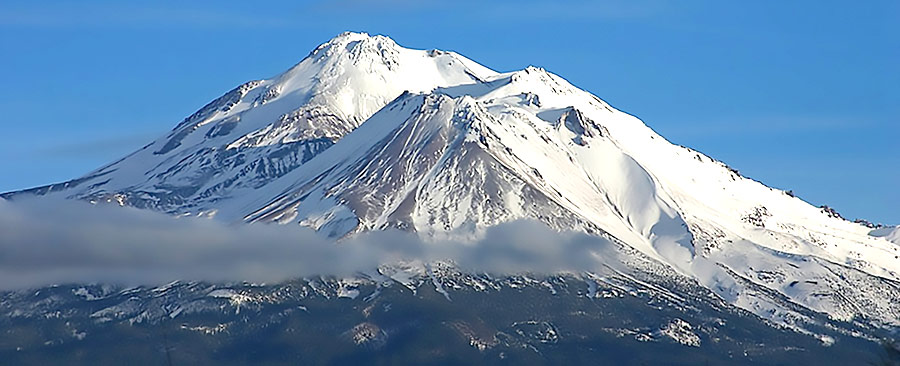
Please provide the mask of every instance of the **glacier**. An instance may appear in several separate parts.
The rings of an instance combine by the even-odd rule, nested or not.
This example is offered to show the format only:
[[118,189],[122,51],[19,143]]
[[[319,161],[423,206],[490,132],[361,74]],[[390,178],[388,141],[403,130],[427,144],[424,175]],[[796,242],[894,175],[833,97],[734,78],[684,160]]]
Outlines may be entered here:
[[[720,161],[689,148],[672,144],[639,120],[544,69],[535,67],[499,73],[451,51],[406,49],[387,37],[347,32],[317,47],[301,62],[276,77],[241,84],[179,123],[172,131],[123,158],[71,181],[0,195],[11,202],[26,196],[43,196],[135,207],[186,217],[203,217],[230,223],[265,223],[307,226],[338,240],[365,232],[397,229],[413,233],[426,240],[478,240],[490,227],[520,220],[535,220],[555,230],[583,232],[609,240],[636,257],[662,264],[666,274],[697,282],[728,303],[775,324],[806,333],[814,321],[808,311],[878,329],[896,329],[900,324],[900,245],[896,228],[875,229],[849,221],[785,192],[743,176]],[[412,278],[427,272],[422,266],[401,277]],[[646,266],[642,270],[660,272],[662,267]]]

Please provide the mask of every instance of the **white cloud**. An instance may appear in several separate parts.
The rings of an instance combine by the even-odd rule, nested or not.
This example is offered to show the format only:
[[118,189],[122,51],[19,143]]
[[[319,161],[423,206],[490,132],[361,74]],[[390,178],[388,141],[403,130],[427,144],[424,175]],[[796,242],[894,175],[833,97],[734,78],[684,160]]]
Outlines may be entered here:
[[609,242],[600,238],[574,233],[558,233],[536,222],[526,221],[511,222],[488,230],[482,239],[472,242],[444,241],[423,241],[411,234],[396,231],[371,233],[338,242],[323,237],[309,229],[296,226],[228,224],[201,218],[177,218],[157,213],[110,205],[92,205],[77,201],[51,201],[39,198],[12,202],[0,199],[0,289],[27,288],[52,284],[102,282],[152,285],[177,280],[276,282],[290,278],[313,275],[347,275],[403,260],[452,260],[464,269],[481,272],[501,273],[579,271],[597,268],[601,252],[613,252],[615,247]]

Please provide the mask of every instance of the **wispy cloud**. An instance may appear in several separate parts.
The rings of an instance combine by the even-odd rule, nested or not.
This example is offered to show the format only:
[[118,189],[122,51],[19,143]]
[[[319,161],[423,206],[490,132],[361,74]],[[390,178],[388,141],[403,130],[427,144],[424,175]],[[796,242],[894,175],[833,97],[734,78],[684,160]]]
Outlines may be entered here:
[[567,21],[578,20],[625,19],[635,19],[658,15],[669,8],[666,1],[656,0],[643,0],[639,1],[619,0],[588,1],[582,0],[566,0],[550,2],[537,0],[498,0],[489,2],[470,0],[464,0],[451,2],[432,0],[335,0],[321,2],[311,8],[327,13],[328,11],[402,14],[417,13],[424,17],[442,18],[448,15],[455,15],[467,22],[475,20],[500,24],[520,23],[535,21],[554,21],[565,27]]
[[121,136],[105,137],[87,141],[78,140],[65,142],[59,145],[49,146],[37,150],[37,155],[44,158],[104,158],[109,159],[116,158],[116,155],[123,154],[137,150],[146,143],[153,140],[159,134],[144,133]]
[[831,132],[872,126],[877,123],[863,118],[824,116],[801,116],[773,115],[771,116],[737,117],[723,117],[716,119],[705,117],[701,120],[695,120],[683,123],[671,123],[666,130],[665,135],[673,138],[735,136],[785,135],[803,133]]
[[668,8],[664,1],[629,1],[617,0],[595,1],[568,0],[559,2],[529,1],[508,2],[504,4],[493,2],[486,8],[491,11],[483,13],[493,15],[497,21],[524,20],[538,20],[559,22],[561,26],[565,26],[566,22],[574,20],[612,20],[641,19],[655,16],[664,13]]
[[631,19],[647,18],[669,10],[666,1],[650,0],[638,2],[621,0],[591,1],[570,0],[561,2],[525,1],[500,1],[484,2],[465,0],[459,2],[394,0],[367,1],[363,0],[304,1],[296,4],[277,4],[271,7],[245,6],[216,2],[187,3],[166,1],[139,3],[85,1],[81,2],[33,3],[0,5],[0,26],[11,27],[42,28],[191,28],[215,29],[230,28],[296,29],[326,25],[330,22],[346,23],[350,19],[366,16],[365,24],[378,20],[367,17],[372,14],[383,16],[382,23],[390,24],[399,16],[418,21],[450,17],[460,22],[478,21],[500,24],[525,24],[536,21],[554,21],[564,25],[568,21]]
[[379,265],[407,261],[452,260],[462,268],[480,272],[500,273],[578,271],[597,268],[599,259],[614,257],[615,246],[606,240],[582,234],[556,232],[536,222],[522,221],[505,224],[488,230],[481,239],[469,242],[447,240],[423,241],[408,233],[394,231],[366,234],[337,243],[309,229],[296,226],[264,225],[228,225],[206,218],[176,218],[156,213],[109,205],[91,205],[83,202],[36,199],[12,202],[0,200],[0,289],[28,288],[50,284],[100,282],[130,284],[157,284],[178,280],[275,282],[294,277],[313,275],[346,275],[374,269]]
[[107,28],[112,27],[123,28],[152,28],[175,27],[202,28],[281,28],[293,26],[297,24],[283,14],[279,16],[267,16],[239,11],[231,11],[218,7],[193,8],[180,4],[151,3],[129,6],[124,3],[102,4],[84,2],[71,4],[37,5],[13,7],[9,6],[0,6],[0,26],[51,28]]

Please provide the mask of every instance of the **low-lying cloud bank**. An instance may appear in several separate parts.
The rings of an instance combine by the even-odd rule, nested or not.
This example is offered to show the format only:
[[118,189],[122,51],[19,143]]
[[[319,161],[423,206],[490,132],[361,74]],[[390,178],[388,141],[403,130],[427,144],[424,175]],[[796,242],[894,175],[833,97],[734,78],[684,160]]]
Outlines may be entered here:
[[580,271],[596,268],[603,252],[609,252],[613,246],[607,240],[578,233],[558,233],[533,220],[512,222],[489,229],[481,239],[468,242],[448,240],[424,241],[409,233],[394,231],[368,233],[338,242],[324,237],[310,229],[294,225],[228,224],[205,218],[178,218],[147,211],[109,205],[92,205],[84,202],[39,199],[10,201],[0,200],[0,290],[28,288],[55,284],[91,282],[152,285],[177,280],[275,282],[291,278],[314,275],[348,275],[373,269],[383,264],[414,260],[428,261],[453,260],[460,268],[481,272],[502,273]]

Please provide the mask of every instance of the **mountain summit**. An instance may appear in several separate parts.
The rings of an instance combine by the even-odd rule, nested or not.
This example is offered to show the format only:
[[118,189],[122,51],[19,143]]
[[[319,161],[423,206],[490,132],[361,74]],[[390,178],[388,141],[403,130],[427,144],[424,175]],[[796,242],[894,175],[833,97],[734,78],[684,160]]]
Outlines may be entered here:
[[424,238],[472,238],[494,225],[521,219],[533,219],[558,230],[574,230],[605,237],[641,257],[667,265],[678,274],[710,289],[721,299],[771,321],[802,330],[802,309],[828,314],[833,320],[861,320],[872,326],[900,326],[899,247],[885,235],[869,235],[871,229],[745,177],[723,163],[691,149],[672,144],[638,120],[544,69],[532,67],[508,73],[497,73],[454,52],[413,50],[401,47],[388,37],[346,32],[314,49],[304,60],[277,77],[242,84],[183,120],[170,132],[128,156],[72,181],[1,195],[12,200],[25,195],[48,195],[98,202],[110,202],[178,215],[213,216],[221,220],[306,225],[334,238],[393,228],[417,233]]

